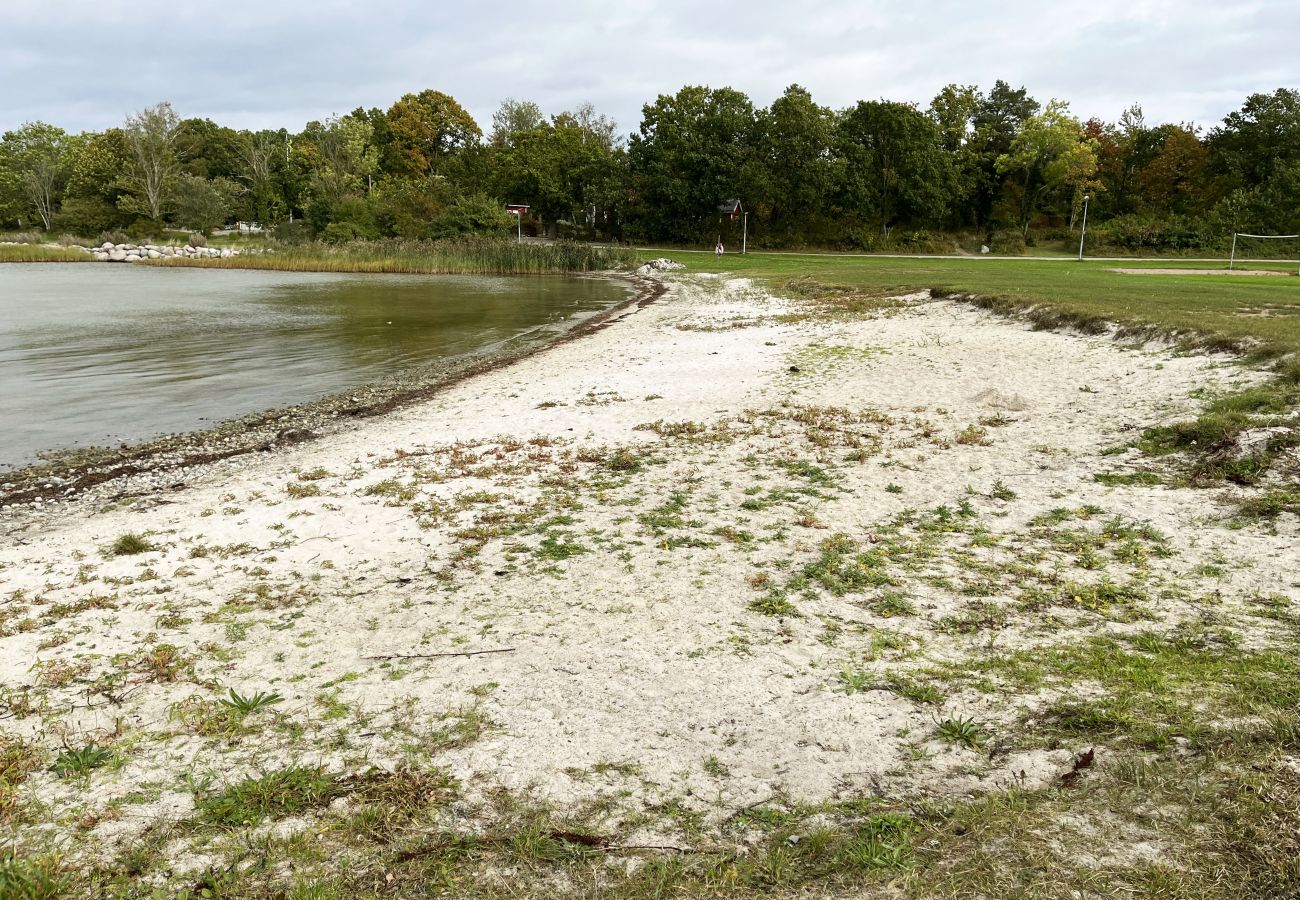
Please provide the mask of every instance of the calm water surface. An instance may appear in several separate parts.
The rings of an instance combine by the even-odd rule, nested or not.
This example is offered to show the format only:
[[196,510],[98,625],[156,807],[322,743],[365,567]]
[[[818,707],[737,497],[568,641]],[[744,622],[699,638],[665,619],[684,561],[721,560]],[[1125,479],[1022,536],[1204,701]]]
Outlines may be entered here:
[[376,380],[399,369],[522,345],[557,332],[573,320],[608,307],[628,296],[625,286],[605,281],[575,278],[363,276],[71,264],[0,264],[0,470],[31,462],[39,451],[142,440],[166,432],[195,430],[233,416],[310,400]]

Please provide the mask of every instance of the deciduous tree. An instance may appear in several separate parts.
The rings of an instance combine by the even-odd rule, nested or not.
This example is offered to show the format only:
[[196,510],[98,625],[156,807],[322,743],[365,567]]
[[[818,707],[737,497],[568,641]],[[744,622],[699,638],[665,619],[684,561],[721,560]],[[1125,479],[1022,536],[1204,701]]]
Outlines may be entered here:
[[842,115],[837,126],[839,152],[844,164],[843,203],[876,225],[883,237],[901,217],[920,224],[938,220],[946,210],[949,179],[949,162],[940,149],[940,134],[933,121],[910,104],[885,101],[862,101]]
[[426,90],[416,94],[406,94],[391,107],[386,114],[393,162],[390,169],[397,174],[416,176],[438,173],[448,156],[480,140],[482,133],[478,125],[453,97],[438,91]]
[[16,192],[17,198],[33,211],[46,230],[50,229],[61,204],[66,186],[71,174],[72,152],[76,141],[60,128],[41,122],[32,122],[4,135],[0,154],[5,158],[11,192]]
[[122,181],[128,193],[119,202],[127,211],[136,213],[158,222],[162,221],[180,170],[178,147],[180,136],[180,119],[169,102],[164,101],[127,118],[123,131],[128,154],[128,167]]

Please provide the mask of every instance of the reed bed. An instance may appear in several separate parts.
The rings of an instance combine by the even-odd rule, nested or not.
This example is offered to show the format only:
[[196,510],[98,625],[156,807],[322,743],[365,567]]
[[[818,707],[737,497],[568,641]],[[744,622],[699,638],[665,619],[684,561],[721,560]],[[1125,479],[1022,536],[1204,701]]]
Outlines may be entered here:
[[467,238],[439,241],[361,241],[338,245],[313,244],[279,247],[268,253],[253,253],[221,259],[191,259],[173,258],[149,261],[154,265],[168,265],[284,271],[358,273],[433,274],[510,274],[531,275],[624,270],[637,266],[636,254],[632,249],[595,247],[575,242],[525,243],[496,239]]
[[88,262],[94,259],[90,254],[75,247],[52,247],[43,245],[23,244],[0,244],[0,263],[11,262],[19,263],[42,262]]

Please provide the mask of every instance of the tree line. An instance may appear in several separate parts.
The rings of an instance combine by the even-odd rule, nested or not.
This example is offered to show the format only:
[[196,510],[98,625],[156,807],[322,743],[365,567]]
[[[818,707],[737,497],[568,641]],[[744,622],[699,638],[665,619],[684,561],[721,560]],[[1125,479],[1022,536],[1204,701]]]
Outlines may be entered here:
[[689,244],[734,239],[740,224],[718,214],[721,202],[741,200],[754,246],[950,250],[959,241],[989,244],[994,252],[1018,252],[1027,243],[1067,238],[1075,232],[1087,197],[1091,239],[1121,249],[1171,251],[1222,246],[1233,232],[1300,233],[1300,92],[1290,89],[1254,94],[1209,130],[1190,123],[1149,124],[1136,104],[1110,122],[1078,119],[1063,100],[1040,101],[1000,80],[990,88],[949,84],[926,106],[867,99],[839,111],[818,104],[807,90],[795,84],[764,109],[735,89],[689,86],[644,105],[640,127],[628,137],[589,104],[547,117],[533,101],[505,100],[486,132],[453,97],[433,89],[405,95],[387,109],[362,109],[310,123],[300,132],[235,130],[201,118],[182,118],[166,101],[127,117],[120,127],[74,135],[43,121],[24,125],[0,139],[0,228],[33,228],[88,236],[117,231],[144,238],[172,227],[204,232],[238,219],[264,223],[282,240],[424,239],[514,230],[504,202],[529,204],[526,229],[547,236]]

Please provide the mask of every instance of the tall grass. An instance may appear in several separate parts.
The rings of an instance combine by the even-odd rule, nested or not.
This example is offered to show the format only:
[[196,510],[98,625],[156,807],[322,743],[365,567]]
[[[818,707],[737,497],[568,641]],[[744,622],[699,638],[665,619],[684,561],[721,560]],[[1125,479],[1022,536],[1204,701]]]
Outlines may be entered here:
[[445,274],[552,274],[630,269],[639,263],[632,249],[595,247],[575,242],[538,243],[489,238],[462,238],[442,241],[359,241],[339,245],[313,244],[279,247],[266,254],[250,254],[221,259],[174,259],[154,260],[150,264],[288,271],[357,273]]
[[93,261],[93,256],[74,247],[50,247],[42,245],[22,244],[0,244],[0,263],[11,262],[84,262]]

